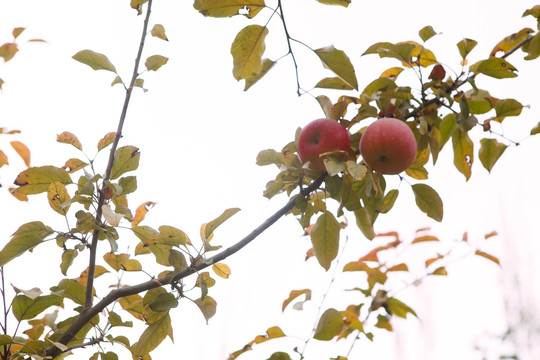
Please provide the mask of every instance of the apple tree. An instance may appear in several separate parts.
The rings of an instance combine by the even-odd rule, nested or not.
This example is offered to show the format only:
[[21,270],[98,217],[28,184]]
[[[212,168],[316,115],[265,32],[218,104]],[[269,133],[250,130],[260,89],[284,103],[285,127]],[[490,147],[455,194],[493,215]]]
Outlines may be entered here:
[[[489,172],[510,145],[518,145],[501,131],[505,118],[519,116],[526,107],[514,98],[496,99],[483,84],[486,78],[501,80],[519,76],[511,61],[512,56],[533,60],[540,56],[540,32],[526,27],[497,42],[488,56],[473,53],[478,41],[466,38],[455,44],[462,61],[454,66],[438,62],[437,51],[429,47],[429,39],[439,35],[431,25],[419,29],[418,39],[399,42],[378,42],[366,48],[363,55],[393,61],[393,65],[365,86],[359,84],[353,62],[346,52],[331,45],[315,49],[290,35],[284,9],[288,4],[281,0],[194,0],[193,9],[206,17],[243,18],[249,23],[232,40],[233,78],[245,82],[245,91],[273,74],[276,63],[290,57],[296,72],[296,91],[299,96],[312,96],[326,124],[314,137],[309,125],[299,128],[278,150],[262,149],[255,159],[260,166],[276,166],[276,174],[263,191],[265,198],[286,197],[283,207],[233,246],[223,249],[212,241],[215,230],[240,210],[236,208],[224,209],[219,216],[201,225],[199,239],[168,223],[155,228],[141,224],[155,203],[150,200],[132,208],[127,200],[137,189],[136,171],[145,146],[120,144],[133,91],[144,89],[144,76],[167,65],[169,58],[158,54],[143,56],[147,41],[167,41],[166,25],[151,22],[152,0],[131,0],[129,10],[145,19],[130,79],[122,78],[108,56],[86,48],[73,55],[74,60],[93,69],[110,72],[112,85],[126,89],[117,129],[96,140],[95,156],[89,156],[75,133],[64,131],[55,140],[80,151],[80,157],[66,159],[62,167],[47,165],[31,167],[19,173],[10,192],[19,200],[45,193],[52,213],[66,219],[66,228],[48,226],[49,213],[38,220],[18,225],[9,241],[2,244],[0,260],[4,306],[0,340],[0,359],[50,359],[67,357],[85,347],[96,348],[90,359],[116,359],[126,353],[134,359],[151,359],[150,353],[174,332],[170,314],[184,298],[196,304],[208,322],[216,312],[217,300],[212,297],[212,285],[231,276],[231,268],[223,261],[243,248],[283,216],[294,216],[312,244],[300,260],[315,261],[326,271],[359,273],[360,277],[350,290],[358,294],[357,301],[344,307],[322,307],[309,336],[293,348],[279,349],[269,359],[302,359],[311,341],[352,340],[346,353],[336,353],[334,359],[350,359],[356,341],[365,338],[376,342],[376,331],[392,331],[394,318],[416,317],[418,312],[401,300],[392,278],[405,274],[412,285],[426,277],[446,276],[451,253],[442,251],[421,261],[425,272],[419,277],[414,275],[402,255],[440,238],[421,228],[413,239],[404,239],[396,232],[377,233],[376,220],[391,210],[403,191],[412,191],[415,201],[410,207],[437,221],[443,221],[443,203],[429,177],[427,165],[453,167],[469,180],[476,157]],[[51,289],[22,289],[14,285],[15,294],[11,298],[3,279],[11,261],[38,246],[57,246],[62,277]],[[332,75],[321,79],[307,92],[299,81],[297,51],[310,51]],[[347,226],[357,226],[366,243],[376,238],[384,241],[346,264],[340,263],[338,253],[348,238],[342,234]],[[265,41],[277,27],[283,31],[288,52],[278,60],[265,58]],[[263,342],[289,336],[276,324],[229,356],[234,360]],[[301,309],[303,303],[312,299],[312,289],[293,289],[280,306]],[[464,235],[459,245],[467,247],[471,254],[499,264],[498,258]],[[380,118],[393,118],[392,125],[369,140],[370,124],[380,124]],[[122,328],[133,327],[135,321],[144,329],[136,340],[123,335]],[[439,152],[447,145],[455,155],[451,164],[439,162]],[[75,278],[66,277],[68,269],[75,263],[88,264],[85,270]],[[524,10],[524,17],[540,20],[540,5]],[[135,248],[125,249],[119,239],[132,236],[139,240]],[[318,0],[324,5],[348,7],[350,0]],[[117,283],[100,282],[107,273],[117,273]],[[125,282],[133,275],[147,275],[146,281]],[[397,188],[388,186],[390,177],[399,178]],[[384,168],[376,161],[390,162],[398,167]],[[96,167],[98,157],[106,160],[103,168]],[[477,143],[471,139],[472,131],[482,138]],[[539,133],[540,123],[526,135]],[[413,73],[414,84],[404,76]],[[353,225],[346,222],[347,215],[355,220]],[[404,148],[399,141],[409,136]],[[487,233],[485,240],[497,234]],[[389,262],[387,254],[395,254]]]

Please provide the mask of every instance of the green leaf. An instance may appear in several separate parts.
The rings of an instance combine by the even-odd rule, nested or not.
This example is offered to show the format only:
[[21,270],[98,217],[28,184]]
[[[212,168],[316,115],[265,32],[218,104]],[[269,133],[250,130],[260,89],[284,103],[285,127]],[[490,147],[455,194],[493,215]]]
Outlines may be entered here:
[[178,305],[178,301],[174,295],[175,294],[169,293],[162,293],[152,300],[149,305],[152,310],[157,312],[161,312],[170,310],[172,308],[176,308]]
[[317,220],[311,231],[310,235],[313,246],[314,254],[321,266],[327,271],[330,267],[331,263],[337,255],[339,248],[339,238],[340,226],[334,216],[331,212],[324,212]]
[[268,32],[268,28],[258,25],[249,25],[241,30],[237,35],[231,47],[231,53],[233,57],[233,76],[238,80],[252,78],[260,74],[263,70],[262,56],[265,50],[265,45],[264,41]]
[[386,304],[386,308],[390,314],[395,315],[399,317],[406,318],[407,314],[410,313],[415,316],[417,317],[417,315],[414,310],[396,298],[391,297],[387,299]]
[[500,143],[495,139],[481,139],[480,142],[481,146],[479,152],[479,158],[483,166],[490,172],[493,167],[497,161],[506,149],[508,147],[504,144]]
[[[159,68],[167,63],[169,59],[166,57],[159,55],[154,55],[149,57],[148,57],[145,63],[146,68],[151,71],[157,71]],[[142,83],[141,86],[139,87],[142,87]]]
[[340,78],[338,77],[333,77],[329,78],[326,78],[318,82],[315,86],[317,88],[335,89],[340,90],[353,90],[353,87],[349,84]]
[[415,196],[415,200],[417,205],[421,211],[425,213],[430,217],[438,221],[442,221],[443,215],[443,204],[441,199],[437,192],[432,188],[428,185],[424,184],[415,184],[411,186]]
[[506,78],[512,78],[518,75],[514,72],[518,70],[512,65],[504,59],[500,58],[492,57],[488,59],[480,61],[470,66],[470,71],[483,74],[491,77],[499,79]]
[[48,308],[52,306],[59,306],[62,302],[62,297],[57,295],[52,295],[40,296],[34,299],[32,299],[24,295],[17,295],[14,299],[12,305],[12,312],[16,319],[20,321],[28,319],[32,319]]
[[186,260],[184,255],[180,252],[176,250],[172,249],[169,251],[168,260],[169,264],[175,268],[175,270],[180,270],[188,267],[188,264]]
[[532,60],[538,58],[540,55],[540,33],[537,33],[531,40],[529,44],[525,49],[528,53],[528,55],[523,59],[528,60]]
[[499,101],[498,101],[495,107],[496,115],[496,121],[501,122],[508,116],[518,116],[522,113],[523,105],[515,99],[504,99]]
[[420,38],[425,42],[426,41],[432,37],[436,35],[436,33],[433,28],[432,26],[426,26],[420,30],[419,33]]
[[73,59],[89,66],[94,70],[98,70],[102,69],[116,73],[116,70],[114,66],[105,55],[95,52],[91,50],[83,50],[76,53],[73,57]]
[[316,0],[319,2],[323,4],[330,5],[338,5],[346,7],[351,3],[351,0]]
[[396,189],[391,189],[385,196],[381,205],[378,210],[381,213],[386,213],[390,211],[394,204],[400,192]]
[[8,335],[3,334],[1,335],[0,336],[0,346],[8,345],[11,344],[15,343],[13,339]]
[[111,327],[133,327],[133,322],[131,321],[126,321],[124,322],[118,314],[114,312],[110,311],[109,314],[109,320]]
[[122,190],[121,194],[124,195],[131,193],[133,193],[137,188],[137,180],[135,176],[127,176],[119,179],[118,184],[120,187],[121,185]]
[[159,24],[155,24],[151,31],[151,35],[158,38],[163,40],[168,41],[168,39],[165,33],[165,29],[163,25]]
[[110,175],[110,180],[114,180],[122,175],[127,172],[135,170],[138,168],[140,156],[140,153],[138,148],[134,146],[123,146],[125,147],[118,148],[115,155],[113,164]]
[[209,239],[211,234],[213,233],[215,229],[235,214],[241,209],[237,208],[231,208],[226,210],[223,213],[215,219],[209,222],[210,223],[203,224],[204,228],[204,232],[202,232],[203,235],[205,239]]
[[454,132],[457,128],[458,127],[456,119],[456,115],[453,113],[447,115],[442,119],[440,127],[440,149],[442,149],[445,144],[453,134]]
[[540,133],[540,121],[532,130],[531,128],[530,135],[535,135],[539,133]]
[[78,256],[78,251],[73,249],[66,249],[62,254],[62,258],[60,266],[61,271],[63,275],[67,275],[67,271],[72,264],[74,259]]
[[148,326],[139,339],[137,343],[133,345],[133,352],[135,356],[141,356],[146,355],[157,347],[168,336],[172,338],[172,334],[171,319],[168,313],[167,313],[158,320]]
[[336,49],[332,44],[331,46],[314,50],[321,60],[325,68],[329,69],[333,72],[342,80],[351,87],[358,90],[358,84],[354,68],[348,56],[342,51],[337,49]]
[[174,246],[187,245],[191,244],[191,242],[187,235],[181,230],[171,226],[163,225],[158,228],[158,229],[164,239],[159,239],[158,243],[161,244],[170,245]]
[[262,70],[257,74],[253,76],[249,77],[245,79],[245,84],[244,91],[246,91],[252,86],[260,80],[263,76],[267,74],[270,69],[275,65],[275,61],[266,58],[262,60]]
[[83,305],[85,301],[86,295],[86,286],[73,279],[64,279],[60,281],[57,287],[53,287],[54,291],[61,290],[65,291],[63,296],[75,302],[76,304]]
[[68,172],[64,169],[52,166],[44,166],[40,167],[35,167],[25,170],[18,175],[14,183],[20,187],[16,189],[17,192],[28,195],[32,194],[36,194],[48,191],[50,184],[57,181],[65,185],[72,183],[72,180]]
[[332,308],[328,308],[323,314],[319,320],[313,337],[318,340],[325,341],[329,341],[331,340],[340,333],[343,325],[343,318],[340,312]]
[[461,40],[457,45],[459,52],[464,60],[467,56],[474,48],[477,44],[477,41],[470,39],[464,38],[466,39]]
[[19,227],[17,231],[12,235],[12,239],[8,242],[0,252],[0,266],[3,266],[16,257],[17,257],[41,243],[45,238],[53,233],[53,230],[39,221],[27,223]]
[[209,296],[206,296],[202,299],[200,298],[194,301],[201,311],[207,323],[208,323],[209,319],[211,318],[215,315],[216,311],[217,304],[215,300]]
[[356,223],[358,227],[362,232],[367,239],[372,240],[375,236],[375,234],[372,221],[368,211],[366,208],[362,208],[355,211],[354,212],[356,220]]
[[229,17],[237,15],[244,15],[249,18],[252,18],[258,14],[265,6],[264,0],[248,0],[250,1],[242,0],[199,0],[195,2],[194,6],[202,15],[212,17]]
[[[283,352],[275,352],[266,360],[291,360],[290,356],[287,353]],[[318,0],[320,1],[322,0]]]
[[452,136],[452,141],[454,153],[454,164],[457,169],[465,176],[467,181],[471,175],[471,170],[474,159],[474,145],[472,141],[468,135],[469,134],[458,127],[454,132]]

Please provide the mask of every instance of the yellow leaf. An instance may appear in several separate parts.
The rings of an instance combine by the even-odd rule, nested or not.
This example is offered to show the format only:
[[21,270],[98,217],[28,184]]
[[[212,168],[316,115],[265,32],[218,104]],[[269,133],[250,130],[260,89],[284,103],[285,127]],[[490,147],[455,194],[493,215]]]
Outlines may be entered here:
[[116,132],[109,132],[100,140],[99,141],[97,146],[98,150],[99,151],[111,144],[112,144],[115,138],[116,134]]
[[12,141],[10,144],[23,160],[28,168],[29,166],[30,168],[30,162],[31,158],[30,151],[27,146],[22,143],[18,141]]
[[490,58],[491,57],[495,56],[497,52],[501,51],[505,54],[524,40],[529,36],[529,34],[535,32],[529,28],[524,28],[518,32],[506,37],[502,40],[495,46],[490,54]]
[[151,35],[158,38],[163,40],[168,41],[168,39],[165,33],[165,28],[160,24],[155,24],[151,31]]
[[132,228],[138,225],[144,218],[147,212],[155,206],[158,203],[149,201],[140,205],[136,210],[135,215],[131,224]]
[[10,164],[8,162],[8,158],[6,154],[1,150],[0,151],[0,167]]
[[73,173],[87,166],[88,166],[88,164],[81,160],[74,158],[70,158],[72,159],[68,159],[62,169],[64,169],[70,173]]
[[244,15],[249,18],[252,18],[258,14],[265,6],[264,0],[252,0],[248,1],[242,0],[200,0],[195,2],[194,6],[203,16],[218,17],[230,17],[236,15]]
[[480,250],[476,250],[475,253],[477,255],[485,258],[491,261],[492,261],[498,265],[500,265],[500,262],[498,258],[492,255],[487,253]]
[[77,149],[82,150],[82,146],[80,142],[77,137],[73,134],[69,132],[65,131],[57,136],[57,142],[63,143],[70,144],[77,148]]
[[231,274],[231,270],[230,269],[227,265],[222,263],[218,263],[213,265],[212,268],[215,274],[225,279],[228,279]]
[[[166,57],[159,55],[154,55],[150,57],[145,61],[145,65],[147,69],[153,71],[157,71],[159,68],[167,63],[169,59]],[[142,83],[141,86],[139,87],[142,87]]]
[[71,198],[66,188],[61,182],[55,181],[50,184],[48,190],[48,194],[47,194],[50,206],[53,210],[62,215],[66,215],[70,207],[70,204],[64,205],[67,201],[71,199]]
[[263,69],[262,55],[265,50],[265,45],[264,40],[268,32],[268,28],[258,25],[249,25],[240,31],[237,35],[231,47],[231,53],[233,57],[233,76],[238,80],[251,78],[259,74]]
[[91,50],[82,50],[77,53],[72,57],[73,59],[89,66],[95,70],[99,70],[101,69],[117,73],[114,66],[106,56],[102,54],[95,52]]
[[0,57],[4,58],[4,62],[6,62],[12,59],[18,51],[18,49],[17,44],[13,43],[6,43],[0,46]]
[[13,37],[16,39],[25,29],[24,27],[16,27],[18,28],[14,28],[12,32]]

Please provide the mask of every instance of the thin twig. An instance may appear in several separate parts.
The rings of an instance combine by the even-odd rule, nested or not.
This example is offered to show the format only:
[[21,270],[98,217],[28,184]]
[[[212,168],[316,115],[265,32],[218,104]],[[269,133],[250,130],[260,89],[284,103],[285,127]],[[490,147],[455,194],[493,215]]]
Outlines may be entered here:
[[100,231],[98,230],[101,226],[102,220],[102,213],[105,202],[106,187],[105,182],[110,179],[111,172],[115,156],[119,141],[122,136],[122,132],[132,92],[137,78],[139,74],[138,71],[141,59],[145,41],[148,30],[149,17],[151,12],[152,0],[148,0],[146,17],[144,21],[143,30],[130,84],[126,91],[126,94],[116,134],[111,148],[108,162],[104,178],[103,178],[101,190],[99,192],[98,205],[95,220],[95,224],[98,229],[94,230],[90,247],[90,255],[88,273],[88,279],[86,291],[86,297],[84,306],[84,310],[90,309],[93,302],[93,287],[94,273],[96,264],[97,248],[98,240]]
[[288,48],[288,52],[291,56],[294,65],[296,77],[297,87],[297,92],[298,96],[301,96],[301,89],[299,80],[299,76],[298,67],[295,56],[294,57],[294,52],[292,51],[291,42],[290,43],[291,38],[288,32],[288,29],[285,21],[283,9],[282,5],[281,0],[278,0],[278,7],[280,10],[280,17],[282,21],[283,26],[286,37]]

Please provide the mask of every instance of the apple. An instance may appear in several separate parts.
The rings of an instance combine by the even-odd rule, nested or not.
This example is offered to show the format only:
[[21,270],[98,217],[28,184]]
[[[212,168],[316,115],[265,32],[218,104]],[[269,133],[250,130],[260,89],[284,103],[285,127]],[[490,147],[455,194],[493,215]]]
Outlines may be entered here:
[[417,146],[414,134],[404,121],[393,118],[380,118],[367,127],[361,137],[359,147],[360,154],[367,165],[377,172],[383,174],[398,174],[405,170],[415,161]]
[[348,156],[351,147],[350,140],[350,136],[347,130],[335,120],[325,118],[321,118],[311,122],[302,129],[299,136],[298,145],[298,152],[302,163],[310,162],[309,169],[321,172],[327,171],[324,165],[323,159],[320,155],[326,153],[338,151],[343,151],[347,154],[338,154],[338,159],[343,160]]

